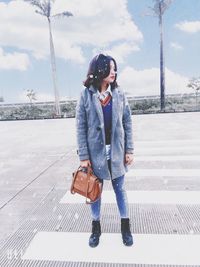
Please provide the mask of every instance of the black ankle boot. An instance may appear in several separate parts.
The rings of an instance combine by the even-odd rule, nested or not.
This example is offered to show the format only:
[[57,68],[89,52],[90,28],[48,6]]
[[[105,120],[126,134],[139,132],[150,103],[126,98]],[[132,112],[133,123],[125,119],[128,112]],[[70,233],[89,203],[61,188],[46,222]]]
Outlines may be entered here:
[[129,218],[122,218],[121,221],[121,232],[124,245],[128,246],[132,246],[133,242],[133,238],[130,230]]
[[99,238],[101,234],[101,228],[100,221],[92,221],[92,233],[89,239],[89,245],[90,247],[94,247],[98,246],[99,242]]

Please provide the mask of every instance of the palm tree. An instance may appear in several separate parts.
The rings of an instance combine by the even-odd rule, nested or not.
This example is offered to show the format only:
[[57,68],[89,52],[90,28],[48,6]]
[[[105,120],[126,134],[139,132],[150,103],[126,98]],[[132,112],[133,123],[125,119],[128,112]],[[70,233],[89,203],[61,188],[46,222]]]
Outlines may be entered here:
[[165,108],[165,72],[164,61],[163,42],[163,15],[166,10],[172,2],[174,0],[153,0],[155,3],[153,7],[149,7],[149,9],[153,12],[150,14],[146,14],[156,16],[159,18],[160,37],[160,92],[161,106],[161,110],[164,110]]
[[198,94],[200,90],[200,77],[196,77],[198,78],[193,78],[190,80],[188,85],[186,86],[189,88],[191,88],[195,90],[196,102],[196,110],[198,110]]
[[53,83],[55,99],[55,112],[57,116],[61,116],[61,113],[59,99],[59,92],[57,87],[56,68],[55,52],[51,27],[51,18],[54,18],[69,17],[74,15],[71,12],[65,11],[64,12],[53,15],[51,15],[52,3],[56,2],[54,1],[56,0],[24,0],[24,1],[29,3],[37,8],[35,11],[36,13],[41,15],[47,18],[49,28],[50,48],[51,61],[52,73]]
[[0,96],[0,102],[4,102],[3,91],[3,89],[1,89]]
[[29,90],[28,88],[26,96],[28,97],[31,105],[32,105],[32,101],[35,100],[37,100],[36,96],[36,92],[35,94],[34,90]]

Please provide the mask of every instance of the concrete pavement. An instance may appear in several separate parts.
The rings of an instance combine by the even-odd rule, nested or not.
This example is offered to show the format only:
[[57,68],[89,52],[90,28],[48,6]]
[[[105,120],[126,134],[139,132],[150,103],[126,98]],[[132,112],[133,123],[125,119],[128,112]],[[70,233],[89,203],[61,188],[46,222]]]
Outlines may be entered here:
[[180,113],[173,114],[138,115],[133,117],[133,123],[135,150],[135,161],[126,176],[126,187],[128,192],[130,216],[132,223],[131,227],[134,235],[135,243],[132,248],[127,248],[122,245],[120,234],[120,220],[110,182],[105,182],[102,209],[102,239],[99,247],[94,250],[89,248],[87,242],[91,230],[90,209],[78,196],[69,196],[69,190],[72,171],[78,166],[79,162],[76,154],[75,119],[28,121],[0,122],[0,213],[1,228],[0,233],[0,266],[120,266],[200,266],[199,253],[197,249],[200,244],[200,203],[199,199],[200,181],[200,134],[199,113]]

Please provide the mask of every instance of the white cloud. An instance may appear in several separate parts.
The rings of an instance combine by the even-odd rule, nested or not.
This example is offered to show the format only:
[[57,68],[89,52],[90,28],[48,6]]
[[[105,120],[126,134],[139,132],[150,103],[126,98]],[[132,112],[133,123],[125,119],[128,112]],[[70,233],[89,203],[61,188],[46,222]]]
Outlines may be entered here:
[[[56,56],[64,59],[73,61],[77,63],[83,63],[85,59],[83,51],[84,46],[86,47],[91,46],[91,48],[96,47],[105,48],[112,47],[114,42],[121,42],[130,46],[137,47],[142,40],[142,34],[132,20],[130,14],[128,13],[126,0],[83,0],[58,0],[54,3],[52,14],[66,10],[71,12],[75,15],[73,17],[58,19],[52,19],[52,29],[56,53]],[[4,46],[8,46],[29,51],[38,59],[45,58],[49,55],[49,36],[47,19],[33,12],[36,8],[23,1],[19,0],[6,3],[0,3],[0,45]],[[123,55],[127,56],[125,52],[120,52],[121,60],[123,60]],[[135,50],[128,48],[129,53]]]
[[25,71],[28,67],[30,63],[28,55],[24,53],[20,53],[16,52],[12,53],[5,53],[1,47],[0,48],[0,69],[5,70],[14,70]]
[[170,46],[176,50],[183,50],[183,47],[179,44],[175,42],[171,42],[170,45]]
[[[119,83],[123,90],[129,94],[135,96],[157,95],[161,94],[160,93],[159,77],[160,73],[158,68],[154,68],[141,70],[137,70],[131,67],[127,67],[120,73],[119,78]],[[177,73],[175,73],[170,70],[166,68],[165,76],[166,82],[166,94],[189,93],[191,93],[191,89],[187,88],[188,81],[189,79],[188,78]]]
[[[8,46],[29,51],[38,59],[42,58],[46,58],[49,54],[49,36],[47,19],[39,15],[34,12],[35,8],[27,3],[19,0],[17,1],[11,1],[7,4],[3,3],[0,3],[0,44],[4,46]],[[56,55],[59,57],[76,61],[77,62],[83,62],[84,60],[82,53],[79,47],[70,43],[68,40],[64,39],[62,35],[57,37],[57,30],[53,32],[56,50]]]
[[195,33],[200,31],[200,21],[185,21],[183,22],[182,22],[175,24],[175,27],[179,29],[188,33]]
[[124,63],[124,61],[129,54],[134,51],[139,51],[139,47],[133,44],[129,43],[121,43],[121,44],[114,46],[107,50],[102,50],[104,49],[97,51],[99,50],[94,50],[94,54],[96,54],[100,52],[110,55],[111,55],[115,58],[118,63]]

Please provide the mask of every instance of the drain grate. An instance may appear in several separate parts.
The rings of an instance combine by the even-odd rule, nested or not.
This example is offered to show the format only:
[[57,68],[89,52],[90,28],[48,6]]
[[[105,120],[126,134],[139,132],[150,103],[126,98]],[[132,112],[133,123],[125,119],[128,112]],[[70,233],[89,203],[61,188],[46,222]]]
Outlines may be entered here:
[[[90,206],[83,204],[59,204],[61,197],[65,194],[65,190],[56,190],[51,193],[45,201],[24,223],[10,238],[6,243],[1,250],[0,266],[4,267],[5,266],[13,267],[24,266],[36,267],[45,266],[81,266],[102,266],[100,263],[84,263],[62,262],[30,261],[26,260],[24,261],[20,258],[24,253],[26,249],[29,245],[35,234],[39,231],[82,232],[91,232],[91,227]],[[131,204],[129,207],[131,221],[131,225],[133,233],[170,234],[189,234],[192,222],[196,221],[196,226],[193,227],[194,233],[199,233],[200,219],[200,206],[196,205],[175,205]],[[102,204],[102,232],[109,233],[115,233],[120,232],[120,219],[116,204]],[[127,266],[127,267],[134,266],[154,266],[152,265],[109,264],[105,263],[103,266]],[[163,267],[165,265],[159,265]]]

